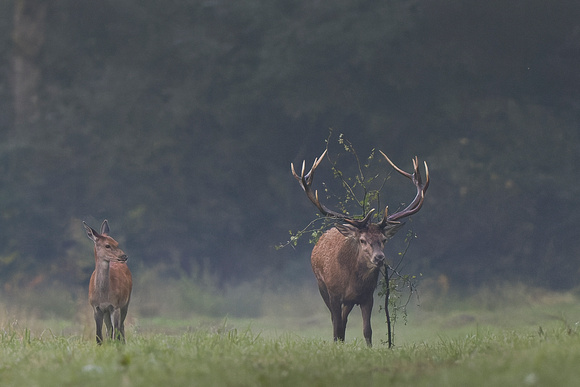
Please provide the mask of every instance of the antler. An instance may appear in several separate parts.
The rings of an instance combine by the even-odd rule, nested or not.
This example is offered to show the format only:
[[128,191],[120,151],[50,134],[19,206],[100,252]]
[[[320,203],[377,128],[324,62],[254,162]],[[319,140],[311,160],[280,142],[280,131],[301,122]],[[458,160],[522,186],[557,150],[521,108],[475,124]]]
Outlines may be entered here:
[[382,151],[379,151],[396,171],[411,180],[417,189],[417,193],[413,201],[404,209],[391,215],[387,215],[388,205],[386,208],[384,214],[383,219],[379,225],[384,228],[388,223],[392,224],[405,217],[411,216],[419,211],[423,205],[424,197],[429,185],[429,170],[426,162],[424,162],[426,180],[424,184],[422,182],[422,178],[418,166],[418,160],[417,156],[413,159],[414,171],[412,174],[406,172],[397,167]]
[[295,171],[293,163],[291,163],[291,170],[293,175],[298,181],[309,199],[318,209],[324,216],[340,219],[344,220],[352,225],[360,228],[367,225],[375,209],[371,209],[362,220],[356,220],[344,214],[333,211],[324,206],[319,200],[317,191],[312,191],[311,187],[313,178],[313,174],[315,170],[321,162],[328,150],[326,149],[319,158],[315,158],[313,165],[309,172],[305,176],[305,161],[303,161],[301,174],[299,176]]

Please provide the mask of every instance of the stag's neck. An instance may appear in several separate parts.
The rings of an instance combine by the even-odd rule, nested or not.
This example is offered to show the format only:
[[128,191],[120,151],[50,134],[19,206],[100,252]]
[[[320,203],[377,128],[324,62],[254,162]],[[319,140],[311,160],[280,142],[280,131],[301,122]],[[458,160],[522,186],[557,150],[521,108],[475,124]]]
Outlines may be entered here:
[[108,261],[100,260],[97,259],[95,270],[95,290],[97,294],[98,299],[102,301],[103,300],[108,298],[108,294],[110,285],[109,275],[110,269],[110,265]]
[[359,244],[357,239],[353,238],[345,237],[344,243],[340,251],[339,257],[343,265],[352,265],[351,269],[355,269],[356,261],[350,258],[355,257],[359,255]]
[[[370,263],[367,259],[357,260],[347,259],[351,272],[355,273],[358,278],[364,281],[370,280],[376,282],[377,278],[378,280],[379,267]],[[352,237],[345,245],[346,249],[344,256],[351,256],[358,257],[360,254],[360,244],[358,240]]]

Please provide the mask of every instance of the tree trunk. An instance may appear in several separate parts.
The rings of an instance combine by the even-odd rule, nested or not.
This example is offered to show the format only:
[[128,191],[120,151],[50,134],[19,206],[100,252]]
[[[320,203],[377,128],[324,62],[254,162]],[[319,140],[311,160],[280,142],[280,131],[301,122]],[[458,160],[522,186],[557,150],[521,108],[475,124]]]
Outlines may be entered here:
[[13,65],[13,90],[15,121],[16,126],[37,121],[39,117],[39,86],[41,78],[41,67],[39,63],[39,58],[45,39],[45,27],[48,4],[47,0],[16,0],[14,11],[14,22],[13,37],[14,49],[12,61]]

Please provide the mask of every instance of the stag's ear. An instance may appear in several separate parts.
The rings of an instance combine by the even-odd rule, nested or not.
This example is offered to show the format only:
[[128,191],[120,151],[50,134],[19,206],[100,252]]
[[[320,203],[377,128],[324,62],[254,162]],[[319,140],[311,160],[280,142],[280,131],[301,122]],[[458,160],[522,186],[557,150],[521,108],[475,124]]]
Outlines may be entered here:
[[399,230],[405,223],[393,222],[388,222],[382,231],[384,236],[388,239],[392,238]]
[[335,226],[340,233],[346,237],[357,237],[360,233],[358,228],[350,224],[336,224]]
[[97,238],[101,236],[93,229],[89,226],[83,221],[83,225],[86,231],[88,238],[92,240],[94,242],[96,242]]
[[108,221],[105,219],[102,224],[100,233],[103,235],[108,235],[110,230],[109,229]]

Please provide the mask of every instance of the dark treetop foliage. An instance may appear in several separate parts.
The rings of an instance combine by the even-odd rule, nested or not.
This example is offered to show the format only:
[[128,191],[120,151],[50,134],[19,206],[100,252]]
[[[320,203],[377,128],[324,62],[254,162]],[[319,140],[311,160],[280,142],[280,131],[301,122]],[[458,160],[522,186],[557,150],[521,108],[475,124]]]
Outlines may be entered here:
[[[296,186],[287,166],[317,156],[330,127],[347,134],[359,151],[381,148],[403,169],[414,154],[429,162],[433,183],[422,212],[412,223],[418,238],[409,257],[425,275],[446,274],[453,284],[475,284],[492,280],[520,280],[551,287],[575,287],[580,267],[578,167],[580,163],[579,118],[580,4],[568,1],[382,1],[349,0],[336,2],[288,1],[135,1],[14,0],[0,4],[0,113],[0,276],[5,287],[28,283],[35,278],[85,284],[93,263],[79,220],[110,219],[135,269],[156,266],[170,275],[205,267],[225,279],[237,280],[275,271],[308,272],[308,246],[275,251],[273,246],[312,218],[315,212]],[[407,186],[389,181],[385,187],[385,201],[395,206],[408,197]],[[16,68],[18,63],[39,73],[38,82],[23,91]],[[13,31],[37,27],[39,52],[26,53],[27,41]],[[19,91],[34,97],[33,114],[23,117],[14,96]],[[24,3],[28,11],[47,6],[29,26],[16,16]]]

